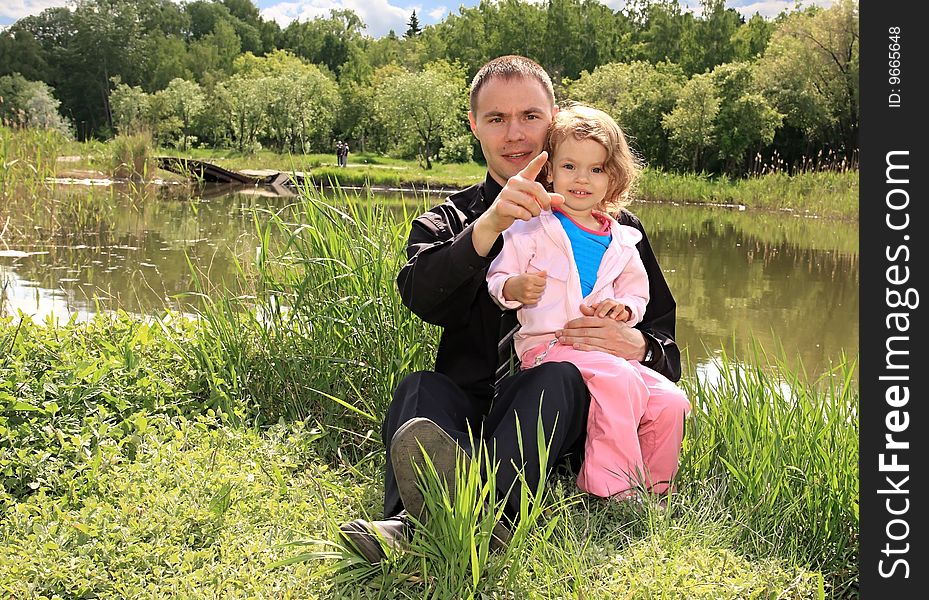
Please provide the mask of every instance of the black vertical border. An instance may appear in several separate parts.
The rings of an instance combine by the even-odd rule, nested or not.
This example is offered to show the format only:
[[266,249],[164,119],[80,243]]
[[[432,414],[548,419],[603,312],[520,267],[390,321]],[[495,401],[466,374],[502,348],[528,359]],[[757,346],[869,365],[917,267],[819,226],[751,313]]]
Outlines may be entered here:
[[[929,371],[922,348],[927,342],[922,308],[890,308],[887,296],[889,290],[926,292],[925,283],[929,262],[926,246],[928,217],[926,208],[928,171],[926,127],[929,97],[924,79],[927,72],[929,24],[921,15],[927,10],[922,2],[863,0],[860,4],[860,104],[861,108],[860,149],[860,393],[860,590],[862,598],[924,598],[929,596],[929,563],[925,549],[929,541],[925,525],[927,512],[926,443],[929,430],[926,414],[926,384]],[[891,27],[900,27],[900,84],[891,83]],[[889,371],[886,365],[889,336],[908,336],[908,341],[891,343],[895,349],[908,351],[909,355],[897,355],[894,362],[910,364],[908,370]],[[910,421],[905,431],[893,433],[895,440],[909,442],[908,450],[887,450],[886,439],[890,426],[899,427],[904,410]],[[896,383],[909,389],[909,400],[905,406],[892,407],[886,400],[888,387]],[[908,178],[908,183],[887,183],[887,153],[908,151],[909,155],[896,154],[892,161],[909,165],[909,169],[891,171],[891,179]],[[910,465],[907,472],[880,472],[881,453],[886,464],[896,452],[898,462]],[[888,326],[888,315],[897,312],[909,312],[909,331],[898,331],[899,320]],[[895,278],[909,271],[909,279],[904,284],[889,284],[887,270],[896,265]],[[907,374],[908,381],[889,382],[881,376]],[[907,229],[893,230],[887,220],[898,226],[905,222],[904,213],[910,218]],[[892,487],[886,476],[907,493],[886,494]],[[899,93],[899,107],[894,105],[892,93]],[[904,189],[910,198],[907,205],[905,195],[893,189]],[[893,565],[898,558],[906,561],[907,569],[901,564]],[[906,208],[888,208],[888,193],[892,204]],[[889,513],[889,509],[906,512],[897,516]],[[918,300],[929,302],[929,295]]]

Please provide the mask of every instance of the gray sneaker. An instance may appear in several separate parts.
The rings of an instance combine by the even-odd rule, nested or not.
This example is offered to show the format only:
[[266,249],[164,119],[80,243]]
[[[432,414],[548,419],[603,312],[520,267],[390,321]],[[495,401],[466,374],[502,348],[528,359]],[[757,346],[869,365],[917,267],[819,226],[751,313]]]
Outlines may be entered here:
[[[418,417],[405,422],[394,435],[391,442],[391,460],[401,500],[406,511],[421,523],[425,517],[425,502],[422,492],[417,484],[415,463],[421,471],[425,469],[424,449],[428,454],[437,473],[446,483],[452,503],[456,493],[456,462],[460,460],[463,469],[470,469],[471,456],[450,436],[434,422],[427,418]],[[491,548],[502,549],[510,541],[511,533],[503,523],[498,522],[494,527],[491,540]]]
[[425,469],[423,450],[427,453],[439,477],[445,480],[451,498],[455,498],[456,488],[456,480],[455,476],[456,460],[461,456],[463,468],[469,468],[470,458],[453,438],[428,418],[417,417],[405,422],[396,432],[391,441],[391,460],[401,500],[405,509],[421,523],[425,517],[425,503],[422,493],[417,484],[415,464],[421,470]]

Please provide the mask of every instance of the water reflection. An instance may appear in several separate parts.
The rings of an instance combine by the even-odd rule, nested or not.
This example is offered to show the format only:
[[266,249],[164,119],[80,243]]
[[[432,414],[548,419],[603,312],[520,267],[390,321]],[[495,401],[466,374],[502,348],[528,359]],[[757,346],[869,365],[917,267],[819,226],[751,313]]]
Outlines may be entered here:
[[[771,352],[780,343],[788,357],[801,360],[810,373],[825,372],[843,351],[854,356],[858,345],[858,225],[774,214],[701,207],[648,204],[633,207],[644,223],[678,304],[678,340],[693,365],[709,365],[717,348],[731,348],[735,338],[737,357],[748,351],[752,336]],[[12,214],[13,223],[0,243],[0,300],[11,313],[20,310],[41,320],[50,315],[65,321],[73,315],[82,320],[99,311],[119,308],[141,314],[159,313],[167,307],[186,312],[195,308],[193,266],[209,289],[235,283],[253,259],[256,245],[254,209],[276,210],[293,201],[253,189],[249,195],[228,187],[214,186],[198,190],[193,198],[182,190],[172,190],[158,198],[135,201],[123,194],[114,194],[83,227],[62,227],[62,215],[46,218]],[[402,199],[394,194],[381,199],[398,204]]]
[[857,224],[823,221],[768,213],[756,214],[720,209],[650,205],[637,207],[637,212],[649,228],[649,236],[678,304],[678,341],[691,357],[705,358],[710,350],[735,345],[736,356],[749,353],[752,337],[773,354],[781,344],[793,367],[801,363],[809,370],[821,374],[845,351],[851,357],[858,351],[859,269],[857,245]]

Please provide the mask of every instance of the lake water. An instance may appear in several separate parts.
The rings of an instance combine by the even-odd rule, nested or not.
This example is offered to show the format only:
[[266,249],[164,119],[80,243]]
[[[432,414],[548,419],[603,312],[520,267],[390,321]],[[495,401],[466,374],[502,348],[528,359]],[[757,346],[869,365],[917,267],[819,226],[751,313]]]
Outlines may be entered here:
[[[711,371],[722,348],[748,353],[753,338],[770,354],[777,354],[779,344],[791,362],[801,361],[810,374],[824,373],[843,353],[855,357],[858,347],[859,273],[858,224],[758,211],[652,203],[633,205],[632,210],[641,218],[678,304],[678,341],[693,365]],[[278,208],[294,199],[211,186],[192,195],[183,189],[154,192],[158,197],[132,202],[113,189],[107,202],[92,199],[101,195],[79,190],[95,206],[72,215],[10,215],[0,220],[0,299],[7,314],[22,311],[36,318],[85,319],[97,312],[121,308],[133,313],[152,314],[169,307],[185,311],[195,301],[188,295],[194,287],[189,262],[212,282],[230,281],[237,276],[235,260],[251,261],[255,252],[253,208]],[[397,195],[377,199],[400,201]]]

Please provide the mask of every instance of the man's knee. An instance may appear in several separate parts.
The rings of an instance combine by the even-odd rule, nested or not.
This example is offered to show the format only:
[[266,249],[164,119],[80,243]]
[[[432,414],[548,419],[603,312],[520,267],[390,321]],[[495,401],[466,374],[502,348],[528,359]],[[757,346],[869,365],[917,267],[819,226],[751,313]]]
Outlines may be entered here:
[[542,364],[520,373],[512,383],[515,394],[512,398],[511,407],[524,409],[530,406],[540,407],[543,417],[546,418],[557,413],[568,414],[575,414],[586,409],[589,402],[589,393],[582,375],[575,365],[565,362],[553,362]]
[[551,362],[542,364],[532,368],[529,372],[536,372],[546,386],[555,386],[560,385],[571,391],[582,391],[586,392],[586,385],[578,367],[571,363],[565,362]]

